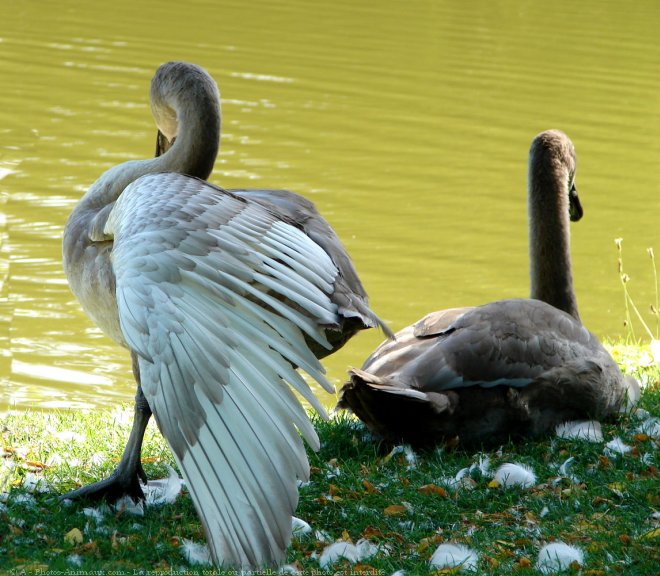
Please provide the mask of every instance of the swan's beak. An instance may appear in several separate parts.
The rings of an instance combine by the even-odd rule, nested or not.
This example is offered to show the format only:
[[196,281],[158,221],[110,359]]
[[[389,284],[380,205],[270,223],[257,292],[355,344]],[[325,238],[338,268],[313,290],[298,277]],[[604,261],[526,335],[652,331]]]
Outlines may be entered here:
[[162,155],[170,149],[174,143],[176,137],[170,142],[164,134],[158,129],[156,146],[155,157],[158,157]]
[[583,211],[577,191],[574,183],[573,182],[569,191],[569,213],[571,221],[579,221],[583,215]]

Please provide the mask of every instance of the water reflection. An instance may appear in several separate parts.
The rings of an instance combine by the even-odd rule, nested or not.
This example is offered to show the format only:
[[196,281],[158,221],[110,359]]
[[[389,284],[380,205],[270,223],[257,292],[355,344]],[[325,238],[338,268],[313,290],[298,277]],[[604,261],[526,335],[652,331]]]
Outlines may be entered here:
[[[614,237],[623,237],[629,288],[643,312],[654,299],[653,278],[646,247],[660,248],[658,229],[660,165],[657,32],[660,5],[651,0],[626,5],[615,2],[494,3],[483,0],[464,5],[448,1],[316,2],[188,2],[184,23],[178,5],[152,1],[89,6],[64,0],[56,4],[18,3],[6,16],[1,34],[0,153],[0,406],[98,406],[133,397],[133,386],[127,354],[101,335],[87,320],[67,288],[61,268],[60,241],[62,228],[73,205],[103,170],[122,161],[151,156],[155,139],[147,98],[149,80],[159,62],[180,57],[204,65],[219,82],[223,98],[223,143],[212,181],[227,187],[262,186],[291,188],[310,197],[336,229],[354,259],[377,311],[397,329],[436,308],[471,304],[528,293],[525,186],[527,149],[535,133],[554,126],[568,132],[578,152],[578,186],[587,214],[573,230],[573,253],[578,300],[584,322],[599,334],[616,336],[622,332],[623,298],[617,276]],[[332,381],[341,383],[348,365],[360,365],[382,336],[364,333],[325,362]]]

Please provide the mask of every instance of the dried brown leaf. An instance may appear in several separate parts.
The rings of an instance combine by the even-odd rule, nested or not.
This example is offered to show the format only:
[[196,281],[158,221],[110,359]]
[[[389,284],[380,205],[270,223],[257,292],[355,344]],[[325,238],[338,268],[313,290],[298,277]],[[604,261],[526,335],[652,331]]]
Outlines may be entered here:
[[397,516],[406,515],[407,511],[406,507],[402,505],[391,505],[386,507],[383,511],[386,516]]

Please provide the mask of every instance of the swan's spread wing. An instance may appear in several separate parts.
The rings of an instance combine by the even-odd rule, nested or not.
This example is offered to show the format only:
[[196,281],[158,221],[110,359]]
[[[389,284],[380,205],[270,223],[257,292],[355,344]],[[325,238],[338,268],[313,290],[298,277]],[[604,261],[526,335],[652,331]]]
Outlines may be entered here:
[[287,190],[249,189],[239,189],[230,191],[243,198],[257,202],[303,228],[306,234],[327,253],[339,271],[334,288],[333,300],[338,306],[338,313],[347,318],[357,318],[367,327],[380,327],[390,339],[394,335],[385,323],[375,315],[368,305],[368,297],[350,258],[338,236],[329,224],[317,210],[314,204],[305,197]]
[[321,366],[305,344],[303,333],[327,346],[321,327],[335,323],[337,307],[327,298],[337,271],[328,257],[298,229],[277,219],[271,212],[196,179],[174,174],[157,174],[140,178],[124,191],[107,221],[106,233],[114,236],[113,263],[117,279],[117,298],[122,330],[131,349],[138,353],[142,387],[158,423],[186,477],[216,562],[252,567],[281,561],[291,534],[291,515],[297,504],[296,478],[308,478],[309,467],[298,428],[313,447],[318,448],[317,435],[289,385],[293,386],[322,414],[322,407],[292,364],[300,367],[331,392]]

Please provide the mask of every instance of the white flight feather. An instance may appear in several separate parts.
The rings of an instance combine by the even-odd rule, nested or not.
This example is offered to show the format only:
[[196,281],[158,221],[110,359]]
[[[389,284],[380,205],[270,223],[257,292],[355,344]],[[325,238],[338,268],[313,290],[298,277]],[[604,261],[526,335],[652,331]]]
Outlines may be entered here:
[[[318,437],[305,411],[290,389],[291,385],[323,413],[323,409],[303,378],[290,364],[298,365],[331,391],[322,367],[306,345],[302,333],[329,347],[321,326],[335,323],[336,308],[327,297],[338,271],[326,253],[298,229],[276,220],[267,210],[243,204],[198,181],[172,175],[140,179],[124,191],[108,218],[107,232],[115,234],[114,260],[121,325],[129,346],[140,354],[141,384],[163,433],[172,447],[203,522],[215,561],[243,567],[257,567],[282,561],[291,535],[291,516],[298,502],[296,478],[308,479],[309,467],[300,431],[312,446],[318,449]],[[192,193],[191,199],[202,203],[209,211],[191,212],[191,222],[178,223],[173,234],[158,226],[159,208],[169,218],[172,206],[185,205],[187,193],[178,198],[170,189],[181,185]],[[227,223],[202,233],[195,228],[202,224],[212,226],[214,219]],[[157,186],[163,195],[155,199],[148,189],[142,198],[142,186]],[[295,309],[264,289],[287,299],[306,312]],[[205,201],[207,192],[216,198]]]
[[[292,341],[299,340],[299,349],[292,349],[288,344],[283,349],[281,336],[275,332],[275,328],[268,324],[259,324],[246,320],[244,311],[240,314],[227,311],[228,318],[231,314],[232,325],[241,329],[231,334],[237,346],[241,346],[253,350],[256,356],[262,355],[276,365],[275,371],[281,374],[285,373],[290,384],[323,415],[325,411],[322,407],[305,381],[291,366],[289,362],[295,363],[304,369],[329,391],[334,390],[321,373],[322,368],[315,357],[309,352],[300,336]],[[209,346],[209,338],[214,334],[213,326],[206,326],[210,319],[199,306],[187,301],[182,301],[179,306],[180,310],[185,312],[188,318],[195,319],[200,327],[206,327],[205,334],[206,338],[201,338],[202,345]],[[262,315],[269,313],[248,301],[241,301],[245,306]],[[271,314],[269,319],[272,324],[287,326],[285,321]],[[263,347],[264,342],[282,355],[281,356],[269,355]],[[308,352],[304,358],[298,351]]]

